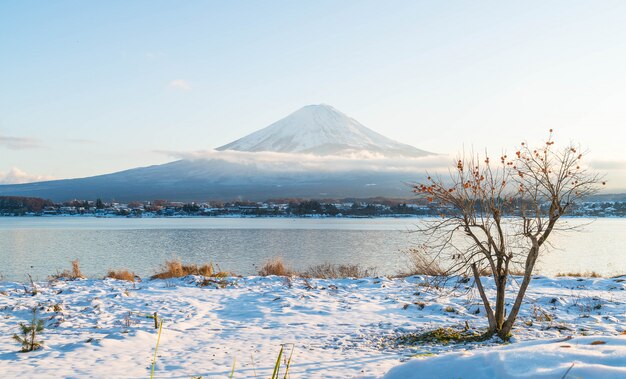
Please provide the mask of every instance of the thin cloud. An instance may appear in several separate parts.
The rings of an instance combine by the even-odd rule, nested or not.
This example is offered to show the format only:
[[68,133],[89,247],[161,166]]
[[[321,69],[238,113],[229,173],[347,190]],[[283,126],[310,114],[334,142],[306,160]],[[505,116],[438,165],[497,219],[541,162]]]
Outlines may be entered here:
[[622,160],[600,160],[596,161],[591,161],[590,164],[591,167],[597,170],[626,170],[626,161]]
[[622,192],[626,191],[626,160],[597,160],[590,162],[590,167],[600,173],[607,182],[606,188],[603,188],[603,192]]
[[154,60],[163,57],[165,54],[161,52],[147,52],[143,55],[149,60]]
[[227,150],[223,151],[212,150],[187,152],[160,150],[154,152],[179,159],[196,160],[219,160],[229,163],[251,166],[265,170],[287,172],[302,172],[311,170],[332,172],[355,171],[417,172],[422,173],[426,170],[438,171],[447,169],[452,161],[450,157],[441,155],[416,158],[389,158],[379,155],[366,152],[356,152],[348,156],[321,156],[309,154],[302,154],[267,152],[244,152]]
[[19,184],[35,182],[53,180],[55,177],[48,175],[43,175],[29,174],[19,169],[20,168],[12,167],[8,172],[4,173],[0,173],[0,184]]
[[182,91],[190,91],[192,88],[191,84],[187,81],[182,79],[175,79],[177,80],[172,80],[169,84],[171,88]]
[[0,134],[0,146],[10,149],[14,150],[33,149],[42,147],[40,141],[34,138],[24,137],[17,137],[1,136]]
[[95,140],[85,139],[76,138],[72,138],[70,139],[66,139],[67,142],[78,144],[93,144],[97,142]]

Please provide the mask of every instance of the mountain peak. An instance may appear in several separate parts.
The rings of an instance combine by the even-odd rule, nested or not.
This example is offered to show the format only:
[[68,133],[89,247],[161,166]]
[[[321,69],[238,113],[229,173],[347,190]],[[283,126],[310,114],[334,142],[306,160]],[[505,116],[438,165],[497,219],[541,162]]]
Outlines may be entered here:
[[431,154],[430,153],[390,139],[368,128],[328,104],[316,104],[305,106],[269,126],[228,144],[217,148],[217,150],[231,150],[251,152],[262,152],[260,151],[291,153],[308,153],[318,155],[341,155],[359,153],[365,153],[390,157],[404,156],[409,157],[417,157]]
[[319,103],[321,104],[312,104],[304,106],[297,111],[295,112],[304,111],[302,110],[311,111],[322,111],[338,113],[342,114],[343,113],[330,105],[323,103]]

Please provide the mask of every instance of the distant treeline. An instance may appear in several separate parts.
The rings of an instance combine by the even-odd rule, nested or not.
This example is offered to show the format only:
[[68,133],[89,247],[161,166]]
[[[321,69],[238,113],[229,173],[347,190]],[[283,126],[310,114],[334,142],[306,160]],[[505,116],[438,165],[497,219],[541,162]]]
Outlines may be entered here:
[[[410,200],[402,199],[372,198],[368,199],[316,200],[294,199],[276,199],[263,202],[249,202],[251,201],[189,203],[160,200],[127,203],[105,202],[100,199],[92,200],[75,200],[59,203],[40,198],[9,196],[0,196],[0,215],[7,216],[36,215],[90,215],[103,217],[110,216],[141,217],[204,216],[233,216],[237,215],[262,217],[291,216],[299,217],[316,216],[371,217],[408,215],[421,216],[437,216],[450,214],[450,209],[418,197]],[[584,202],[576,205],[568,215],[574,216],[601,217],[626,217],[626,202],[614,201],[604,201],[602,202]],[[506,210],[509,215],[519,214],[524,209],[528,210],[520,200],[507,202]],[[549,210],[549,203],[546,204],[542,212]],[[481,207],[477,202],[476,207]]]
[[12,196],[0,196],[0,212],[21,215],[29,212],[36,213],[41,213],[45,207],[55,205],[52,201],[40,198]]
[[269,200],[265,202],[252,202],[248,201],[191,203],[173,202],[162,200],[123,203],[111,202],[105,202],[100,199],[92,200],[75,200],[58,203],[39,198],[8,196],[0,196],[0,215],[9,216],[32,215],[79,215],[140,217],[145,216],[215,216],[238,215],[268,217],[275,216],[305,216],[309,215],[328,216],[358,216],[367,217],[391,215],[428,215],[432,211],[424,204],[415,204],[423,201],[418,199],[408,200],[378,198],[363,200],[350,199],[338,200],[319,200],[285,199]]

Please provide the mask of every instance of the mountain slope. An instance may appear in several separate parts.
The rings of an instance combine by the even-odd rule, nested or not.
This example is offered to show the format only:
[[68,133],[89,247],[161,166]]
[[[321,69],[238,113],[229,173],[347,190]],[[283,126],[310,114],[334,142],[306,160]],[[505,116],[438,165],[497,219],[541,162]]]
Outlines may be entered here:
[[405,183],[417,180],[416,173],[422,160],[414,158],[431,154],[387,138],[369,129],[328,105],[315,105],[305,107],[267,127],[220,148],[208,156],[185,159],[165,164],[139,168],[93,177],[13,185],[0,185],[0,195],[33,196],[59,201],[75,199],[97,199],[124,201],[162,199],[185,201],[196,200],[232,200],[236,199],[261,200],[292,197],[315,198],[374,197],[378,196],[397,197],[410,197],[412,192]]
[[262,152],[260,151],[291,153],[308,153],[318,155],[341,155],[359,153],[388,157],[420,157],[432,154],[388,138],[364,126],[357,121],[328,105],[322,104],[306,106],[267,127],[216,149],[220,151],[231,150],[250,152]]
[[181,160],[161,165],[139,168],[93,177],[11,185],[0,185],[0,195],[25,196],[41,197],[57,201],[65,201],[73,199],[97,199],[124,201],[164,199],[182,201],[225,200],[246,200],[261,201],[273,198],[314,198],[375,197],[379,196],[392,197],[411,197],[411,188],[404,183],[418,180],[417,174],[408,172],[373,172],[360,170],[331,172],[315,170],[304,172],[282,172],[266,169],[253,165],[229,162],[216,159],[198,159],[196,160]]

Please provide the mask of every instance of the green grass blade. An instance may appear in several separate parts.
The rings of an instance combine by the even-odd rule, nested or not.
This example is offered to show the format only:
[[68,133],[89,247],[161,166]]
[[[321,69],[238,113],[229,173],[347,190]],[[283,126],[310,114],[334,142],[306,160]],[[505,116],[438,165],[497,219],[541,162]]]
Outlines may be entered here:
[[236,358],[235,356],[231,372],[229,378],[230,379],[232,379],[234,375],[236,362]]
[[154,379],[154,374],[157,356],[158,349],[162,331],[163,323],[162,319],[160,322],[158,336],[153,359],[151,368],[151,372],[150,379]]
[[280,364],[284,348],[282,345],[275,365],[275,366],[271,379],[278,379],[279,370],[280,368]]
[[251,362],[252,366],[255,379],[257,378],[257,374],[256,372],[253,356],[251,352],[250,356],[251,358]]
[[292,344],[292,348],[286,365],[286,370],[283,379],[287,379],[288,378],[288,374],[292,358],[293,353],[295,349],[295,344]]

